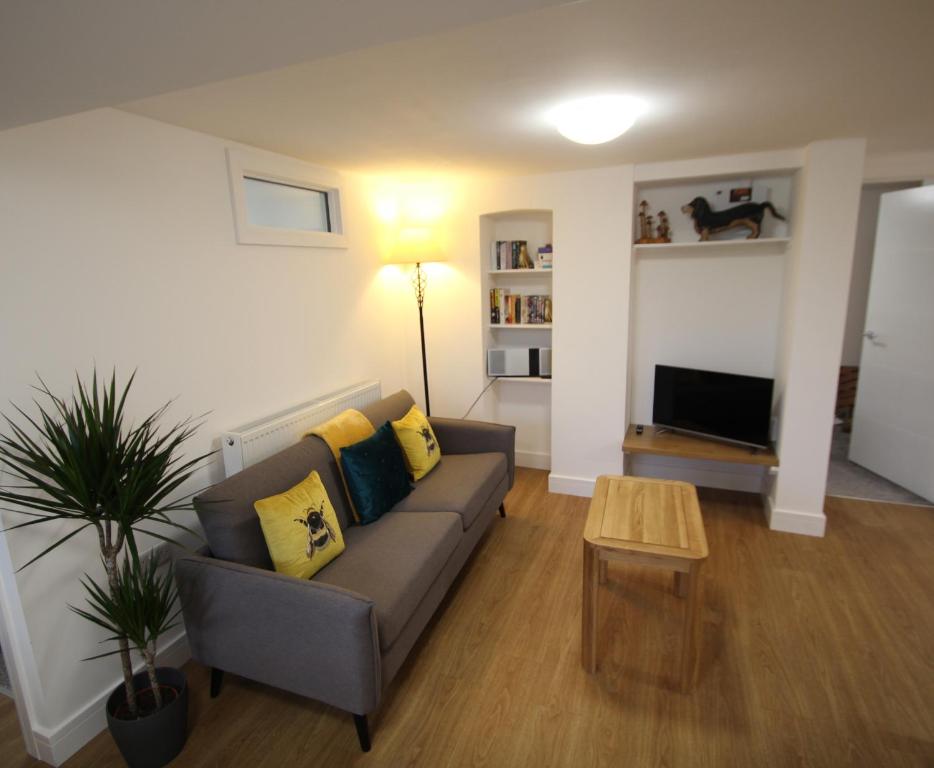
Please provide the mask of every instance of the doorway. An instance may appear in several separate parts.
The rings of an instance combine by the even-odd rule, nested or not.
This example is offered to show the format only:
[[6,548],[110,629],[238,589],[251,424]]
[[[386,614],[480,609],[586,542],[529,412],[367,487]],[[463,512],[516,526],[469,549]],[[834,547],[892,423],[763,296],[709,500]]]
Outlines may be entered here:
[[[866,184],[862,190],[837,397],[833,438],[828,469],[827,495],[899,503],[930,505],[933,494],[924,494],[925,487],[912,481],[903,469],[913,460],[907,449],[908,438],[898,432],[900,426],[910,425],[919,408],[934,412],[934,387],[915,386],[910,393],[904,391],[903,382],[926,370],[934,361],[918,360],[925,345],[918,343],[923,336],[929,339],[934,327],[924,330],[914,327],[925,313],[919,302],[920,314],[903,304],[917,294],[912,284],[924,284],[923,291],[934,292],[934,273],[905,254],[910,246],[904,241],[910,231],[923,237],[934,221],[934,206],[929,212],[919,199],[934,195],[918,190],[920,181],[888,184]],[[885,457],[900,452],[905,455]]]
[[0,645],[0,695],[12,698],[12,691],[10,679],[5,660],[2,645]]

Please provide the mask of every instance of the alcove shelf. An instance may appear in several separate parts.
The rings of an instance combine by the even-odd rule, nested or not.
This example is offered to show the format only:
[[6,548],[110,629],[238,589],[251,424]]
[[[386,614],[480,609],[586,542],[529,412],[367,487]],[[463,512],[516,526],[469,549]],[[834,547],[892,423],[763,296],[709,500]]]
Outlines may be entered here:
[[623,444],[623,453],[628,454],[640,454],[715,461],[771,467],[778,467],[779,460],[772,448],[756,449],[669,431],[659,431],[655,426],[645,426],[642,435],[636,434],[636,425],[629,425]]
[[652,253],[668,253],[686,251],[698,251],[728,249],[745,249],[756,250],[785,249],[790,241],[790,237],[772,237],[768,238],[748,239],[743,238],[737,239],[684,242],[634,244],[633,249],[636,254],[640,256],[648,255]]
[[553,269],[511,269],[507,270],[489,270],[488,275],[495,277],[533,277],[537,278],[542,277],[551,277],[553,273]]
[[490,323],[488,327],[492,330],[508,329],[515,330],[552,330],[552,323],[518,323],[494,324]]
[[501,376],[496,379],[501,382],[509,382],[522,383],[550,385],[552,381],[552,378],[533,377],[517,377]]

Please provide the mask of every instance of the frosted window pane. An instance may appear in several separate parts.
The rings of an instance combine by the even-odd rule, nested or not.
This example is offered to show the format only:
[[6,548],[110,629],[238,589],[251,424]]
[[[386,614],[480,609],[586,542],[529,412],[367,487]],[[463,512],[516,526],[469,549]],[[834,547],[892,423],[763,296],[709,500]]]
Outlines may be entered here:
[[327,194],[321,191],[248,177],[244,177],[246,203],[249,221],[252,225],[285,229],[330,232]]

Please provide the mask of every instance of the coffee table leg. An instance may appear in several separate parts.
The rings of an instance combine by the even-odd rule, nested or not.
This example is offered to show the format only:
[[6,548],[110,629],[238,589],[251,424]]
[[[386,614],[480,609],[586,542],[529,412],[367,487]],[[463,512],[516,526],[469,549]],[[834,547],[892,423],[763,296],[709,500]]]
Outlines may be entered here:
[[682,649],[681,672],[681,688],[683,692],[690,691],[695,682],[698,669],[698,661],[702,622],[703,603],[701,561],[692,563],[690,573],[682,575],[687,582],[687,602],[685,608],[685,620]]
[[585,541],[583,545],[583,570],[582,639],[582,665],[588,673],[596,672],[596,655],[597,611],[599,575],[599,559],[597,549]]
[[681,571],[674,571],[674,590],[676,595],[682,598],[687,597],[689,584],[689,574]]

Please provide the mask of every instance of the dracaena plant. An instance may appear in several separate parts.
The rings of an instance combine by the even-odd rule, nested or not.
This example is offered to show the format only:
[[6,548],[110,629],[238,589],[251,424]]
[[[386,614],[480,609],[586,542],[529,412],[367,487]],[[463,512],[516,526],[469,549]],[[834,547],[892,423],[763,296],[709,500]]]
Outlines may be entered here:
[[[115,609],[129,589],[155,589],[160,585],[141,570],[136,534],[145,533],[163,541],[175,543],[167,534],[176,530],[198,535],[172,518],[173,513],[191,509],[190,497],[180,489],[214,452],[186,458],[180,450],[201,424],[189,418],[162,429],[160,425],[170,401],[134,425],[127,419],[125,405],[136,373],[119,389],[115,374],[99,383],[96,369],[89,385],[77,377],[76,388],[68,400],[55,396],[40,378],[34,403],[38,413],[34,417],[14,405],[21,422],[4,415],[7,431],[0,436],[0,465],[14,480],[14,484],[0,485],[0,501],[10,505],[1,509],[26,516],[28,520],[8,527],[7,531],[63,521],[72,521],[75,526],[28,561],[21,569],[49,554],[89,527],[96,532],[107,581],[107,591]],[[131,641],[141,649],[152,646],[132,638],[130,628],[113,622],[112,627],[123,669],[128,708],[132,717],[138,715],[130,650]],[[91,607],[100,618],[104,591],[97,593],[91,588]],[[125,548],[130,571],[120,569],[120,557]]]
[[[179,611],[176,607],[177,595],[170,570],[160,573],[156,557],[149,557],[144,564],[132,554],[124,558],[122,567],[118,571],[114,585],[104,588],[88,575],[82,582],[88,594],[89,611],[71,606],[74,612],[111,633],[107,640],[118,641],[124,638],[143,658],[153,697],[155,710],[163,706],[162,694],[156,675],[155,661],[159,636],[175,627]],[[119,649],[93,656],[89,660],[121,653]]]

